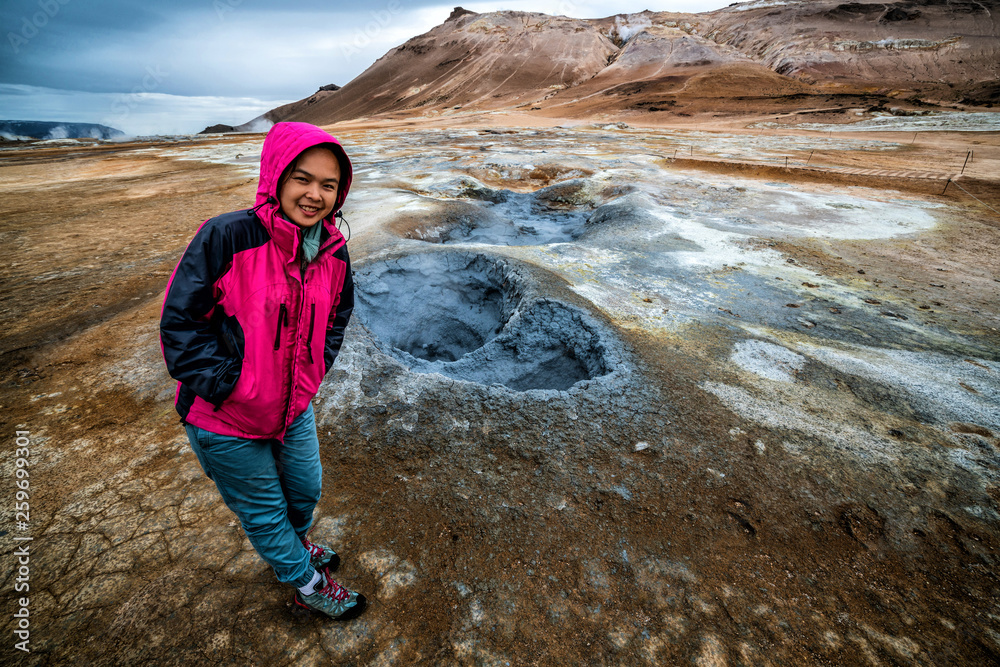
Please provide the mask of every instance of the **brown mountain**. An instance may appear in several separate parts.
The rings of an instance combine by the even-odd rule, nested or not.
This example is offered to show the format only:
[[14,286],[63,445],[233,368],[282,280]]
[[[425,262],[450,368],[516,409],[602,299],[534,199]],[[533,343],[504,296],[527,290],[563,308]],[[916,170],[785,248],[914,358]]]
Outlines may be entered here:
[[515,109],[555,117],[587,117],[596,114],[734,114],[906,103],[913,105],[963,104],[989,106],[1000,99],[997,0],[905,0],[897,2],[859,2],[758,0],[700,14],[649,12],[587,20],[510,11],[480,14],[458,9],[442,24],[390,51],[340,90],[322,92],[264,114],[268,120],[298,120],[322,124],[378,115],[421,115],[463,110]]
[[731,45],[772,70],[812,84],[836,84],[951,101],[967,98],[970,104],[1000,102],[1000,24],[997,16],[1000,6],[998,0],[900,0],[896,2],[771,2],[745,3],[699,16],[698,26],[701,32],[717,43]]

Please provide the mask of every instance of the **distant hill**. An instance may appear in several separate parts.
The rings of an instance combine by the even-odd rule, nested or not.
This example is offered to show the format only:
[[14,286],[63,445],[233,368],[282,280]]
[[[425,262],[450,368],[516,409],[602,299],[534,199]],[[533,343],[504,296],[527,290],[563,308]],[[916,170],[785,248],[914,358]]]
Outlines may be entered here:
[[334,92],[338,91],[341,87],[335,84],[328,84],[321,87],[309,98],[275,108],[247,122],[237,126],[218,124],[207,127],[198,134],[251,132],[266,132],[273,124],[290,116],[299,109],[314,103],[320,99],[324,99]]
[[700,14],[646,12],[595,19],[576,19],[533,13],[506,11],[480,14],[457,8],[443,24],[394,48],[340,90],[322,90],[307,98],[269,111],[254,121],[296,120],[324,124],[377,115],[424,115],[466,110],[512,109],[560,117],[586,117],[601,113],[634,113],[735,115],[752,111],[794,112],[799,109],[854,106],[882,108],[890,101],[919,106],[964,105],[991,107],[1000,101],[996,64],[1000,61],[1000,3],[995,0],[901,0],[896,2],[817,0],[755,0]]
[[8,139],[18,138],[45,139],[85,138],[104,139],[109,139],[127,136],[123,131],[100,124],[11,120],[0,120],[0,137]]

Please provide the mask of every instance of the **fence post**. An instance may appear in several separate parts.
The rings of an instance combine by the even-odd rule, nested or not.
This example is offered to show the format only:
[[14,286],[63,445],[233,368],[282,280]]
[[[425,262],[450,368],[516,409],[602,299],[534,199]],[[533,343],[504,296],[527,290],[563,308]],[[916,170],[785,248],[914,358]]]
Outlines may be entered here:
[[966,158],[961,171],[960,173],[964,174],[964,171],[968,163],[972,153],[971,149],[967,154]]

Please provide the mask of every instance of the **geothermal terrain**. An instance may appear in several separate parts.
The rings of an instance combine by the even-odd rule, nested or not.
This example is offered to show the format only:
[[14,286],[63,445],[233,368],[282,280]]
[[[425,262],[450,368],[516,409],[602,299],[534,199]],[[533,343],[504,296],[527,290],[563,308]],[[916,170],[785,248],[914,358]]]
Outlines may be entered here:
[[[688,664],[986,664],[1000,655],[996,573],[1000,375],[996,214],[965,193],[996,204],[996,133],[845,133],[703,132],[611,126],[503,127],[342,129],[358,173],[346,211],[360,299],[343,351],[316,401],[325,475],[316,531],[345,557],[340,578],[370,595],[371,607],[359,620],[341,624],[291,614],[290,593],[259,560],[195,460],[177,420],[157,341],[159,305],[167,276],[203,217],[252,203],[261,136],[7,151],[0,168],[5,239],[3,408],[8,432],[28,430],[31,442],[32,663],[161,664]],[[975,163],[943,194],[935,160],[975,141]],[[11,480],[15,463],[11,447],[2,460]],[[738,164],[736,153],[772,161]],[[40,195],[50,216],[38,225]]]
[[[499,665],[897,665],[988,664],[1000,661],[1000,592],[996,575],[1000,532],[1000,182],[1000,137],[986,101],[969,111],[928,84],[892,113],[894,88],[868,106],[843,96],[830,114],[783,106],[737,100],[724,117],[703,97],[680,113],[629,107],[638,92],[591,109],[566,101],[566,114],[497,103],[366,110],[349,118],[309,117],[339,135],[355,163],[355,181],[345,209],[359,300],[341,355],[315,400],[325,477],[314,537],[333,544],[344,560],[337,579],[367,594],[371,607],[357,620],[340,624],[291,611],[291,594],[256,556],[187,445],[157,342],[162,288],[202,220],[253,204],[262,133],[111,142],[43,142],[0,149],[0,228],[9,258],[0,269],[0,372],[4,427],[4,609],[17,609],[15,538],[30,536],[31,654],[8,653],[24,664]],[[648,15],[594,21],[616,52],[663,35]],[[14,514],[15,430],[30,433],[30,521],[19,527]],[[752,3],[692,19],[717,28],[716,45],[740,41],[720,21],[734,12],[833,10],[837,3]],[[871,41],[885,11],[920,15],[887,22],[914,26],[945,5],[904,2],[867,15],[852,2],[845,11]],[[762,75],[817,95],[819,64],[788,69],[743,56]],[[441,31],[483,22],[533,24],[535,15],[455,13]],[[953,20],[983,19],[974,2]],[[813,46],[813,61],[828,63],[826,50]]]

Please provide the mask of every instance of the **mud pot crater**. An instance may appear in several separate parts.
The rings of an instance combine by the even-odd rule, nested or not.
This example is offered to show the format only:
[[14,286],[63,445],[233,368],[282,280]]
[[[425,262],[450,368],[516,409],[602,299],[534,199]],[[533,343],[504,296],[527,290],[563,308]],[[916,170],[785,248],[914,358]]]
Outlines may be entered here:
[[356,266],[357,319],[372,335],[377,348],[416,373],[437,373],[454,379],[488,385],[500,384],[516,391],[541,390],[564,391],[607,376],[622,365],[623,350],[608,328],[579,307],[543,295],[527,268],[507,258],[472,252],[430,251],[368,261]]

